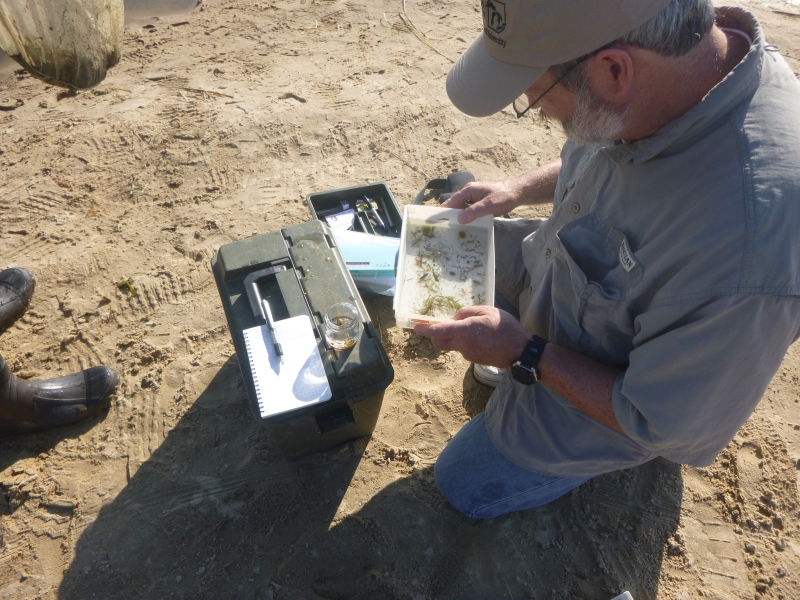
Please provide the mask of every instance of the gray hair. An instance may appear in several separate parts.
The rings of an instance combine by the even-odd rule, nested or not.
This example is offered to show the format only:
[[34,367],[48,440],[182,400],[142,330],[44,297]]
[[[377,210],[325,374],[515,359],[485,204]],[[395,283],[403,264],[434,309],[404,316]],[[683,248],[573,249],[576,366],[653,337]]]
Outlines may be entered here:
[[642,48],[669,57],[680,57],[692,50],[711,29],[714,23],[714,9],[712,0],[672,0],[668,6],[655,16],[631,32],[618,39],[616,43]]
[[[712,0],[672,0],[668,6],[655,16],[629,33],[619,38],[609,45],[621,44],[649,50],[663,56],[676,58],[684,55],[691,51],[713,27],[715,16]],[[551,67],[555,75],[559,78],[572,69],[562,82],[569,90],[581,85],[585,77],[584,65],[574,68],[588,56],[584,56],[572,61]]]

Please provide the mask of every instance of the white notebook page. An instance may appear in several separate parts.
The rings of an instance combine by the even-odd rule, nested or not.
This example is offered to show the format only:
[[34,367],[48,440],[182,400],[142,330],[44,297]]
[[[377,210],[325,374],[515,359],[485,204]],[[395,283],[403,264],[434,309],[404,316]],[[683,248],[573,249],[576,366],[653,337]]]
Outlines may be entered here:
[[258,404],[262,418],[284,413],[328,400],[332,395],[310,321],[305,315],[274,322],[277,341],[282,345],[284,364],[279,363],[267,325],[243,330],[244,338],[256,390]]

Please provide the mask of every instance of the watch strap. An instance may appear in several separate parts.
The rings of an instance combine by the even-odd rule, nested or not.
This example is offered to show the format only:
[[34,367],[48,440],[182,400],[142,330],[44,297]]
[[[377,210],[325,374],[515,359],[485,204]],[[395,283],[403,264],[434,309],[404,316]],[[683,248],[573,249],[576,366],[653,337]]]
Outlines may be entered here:
[[528,367],[534,368],[538,368],[538,364],[548,340],[536,335],[533,335],[526,345],[524,350],[518,361]]
[[528,385],[534,384],[540,380],[541,376],[538,365],[548,340],[534,335],[527,343],[520,357],[510,365],[510,371],[513,378],[519,382]]

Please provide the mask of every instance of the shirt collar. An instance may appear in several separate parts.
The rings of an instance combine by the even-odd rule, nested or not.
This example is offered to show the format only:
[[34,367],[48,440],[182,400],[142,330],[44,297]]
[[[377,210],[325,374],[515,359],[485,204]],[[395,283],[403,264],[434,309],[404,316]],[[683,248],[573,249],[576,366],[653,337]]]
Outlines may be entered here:
[[739,29],[749,34],[755,41],[741,62],[696,105],[684,114],[666,125],[652,136],[633,143],[616,145],[602,150],[610,159],[618,163],[631,162],[636,165],[640,164],[670,149],[679,147],[703,135],[745,98],[753,94],[759,85],[763,58],[766,43],[762,29],[755,16],[750,12],[738,7],[723,7],[717,9],[717,25]]

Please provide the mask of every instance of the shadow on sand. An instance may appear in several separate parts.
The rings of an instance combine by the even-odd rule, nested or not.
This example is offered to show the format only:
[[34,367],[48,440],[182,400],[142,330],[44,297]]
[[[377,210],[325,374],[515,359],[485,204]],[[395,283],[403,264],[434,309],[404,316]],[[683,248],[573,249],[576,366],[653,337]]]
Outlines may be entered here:
[[[683,486],[679,466],[660,460],[626,471],[600,476],[548,506],[487,521],[467,519],[450,508],[436,490],[430,466],[379,488],[375,481],[386,481],[386,470],[361,453],[362,444],[349,444],[340,450],[294,463],[285,462],[247,408],[236,358],[232,357],[120,494],[82,534],[59,591],[60,599],[119,598],[368,599],[575,598],[607,600],[628,588],[637,600],[655,598],[665,543],[677,528]],[[354,477],[364,504],[357,512],[336,512]]]

